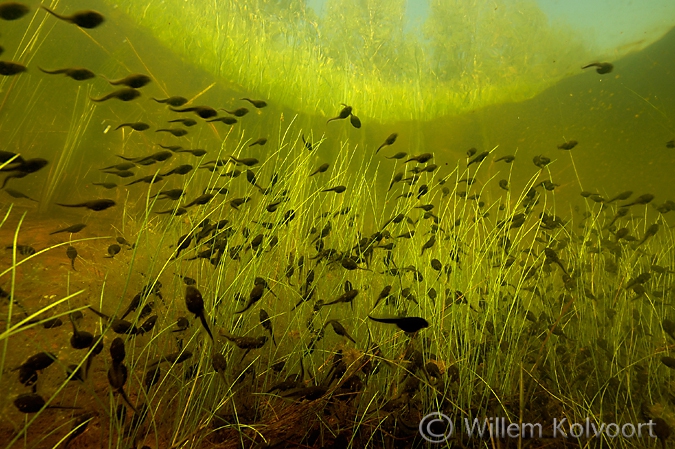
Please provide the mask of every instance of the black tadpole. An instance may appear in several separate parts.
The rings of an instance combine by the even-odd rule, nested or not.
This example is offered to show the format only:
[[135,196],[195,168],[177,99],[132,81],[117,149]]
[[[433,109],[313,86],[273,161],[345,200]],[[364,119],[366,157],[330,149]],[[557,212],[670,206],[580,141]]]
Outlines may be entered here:
[[153,97],[152,99],[157,102],[160,103],[166,104],[170,106],[179,107],[183,105],[189,101],[185,98],[180,96],[173,96],[163,99],[158,99]]
[[277,345],[275,339],[273,331],[272,324],[270,318],[268,314],[265,310],[261,309],[260,310],[259,315],[260,323],[270,334],[274,345],[276,346]]
[[187,318],[185,317],[179,317],[176,322],[176,326],[179,328],[176,330],[172,330],[172,332],[181,332],[189,328],[189,322]]
[[391,135],[387,137],[383,144],[380,145],[376,151],[376,154],[383,148],[394,144],[398,136],[398,134],[396,133],[392,133]]
[[0,19],[11,21],[19,19],[28,13],[30,10],[28,7],[22,4],[14,2],[5,2],[0,5]]
[[39,395],[35,393],[26,393],[18,396],[14,401],[15,406],[21,413],[36,413],[44,408],[59,409],[78,409],[81,407],[53,406],[46,406],[46,401]]
[[50,235],[52,235],[60,233],[76,233],[80,231],[86,227],[86,224],[80,223],[60,229],[50,233]]
[[90,333],[85,331],[79,331],[72,316],[70,317],[73,330],[73,334],[71,337],[70,342],[71,346],[75,349],[85,349],[90,348],[94,340],[94,336]]
[[96,27],[103,23],[105,19],[100,13],[90,10],[79,11],[69,16],[64,16],[57,13],[44,6],[41,6],[42,9],[61,20],[74,24],[80,28],[91,29]]
[[204,304],[202,296],[198,289],[191,285],[186,287],[186,294],[185,296],[186,306],[189,312],[195,314],[195,316],[199,317],[203,326],[213,341],[214,339],[207,322],[204,311]]
[[586,65],[581,68],[584,69],[591,67],[595,67],[598,74],[605,74],[609,73],[613,70],[613,66],[611,63],[603,62],[597,62]]
[[241,98],[241,100],[247,101],[253,105],[255,107],[259,109],[267,106],[267,104],[265,101],[261,100],[256,100],[248,98]]
[[324,328],[329,324],[331,324],[335,333],[340,336],[341,336],[345,337],[351,341],[356,344],[356,342],[353,337],[349,334],[345,328],[338,320],[333,319],[329,320],[324,324]]
[[420,329],[428,327],[429,323],[424,318],[418,317],[385,318],[376,318],[369,316],[370,319],[377,322],[389,324],[394,324],[400,329],[406,332],[410,332],[411,333],[419,331]]
[[349,117],[350,116],[352,111],[352,107],[350,106],[345,105],[343,109],[341,111],[338,116],[329,119],[326,123],[328,123],[335,120],[345,119]]
[[113,364],[118,364],[123,362],[125,358],[126,354],[124,345],[124,341],[119,337],[116,337],[112,342],[110,346],[110,352]]
[[132,405],[124,389],[124,385],[125,385],[128,378],[128,370],[126,366],[122,363],[113,363],[113,365],[109,368],[108,373],[108,378],[111,388],[120,394],[124,400],[134,412],[137,412],[136,408]]
[[56,204],[64,207],[79,208],[83,207],[95,211],[101,211],[110,208],[116,204],[113,200],[107,199],[101,199],[97,200],[93,200],[80,203],[73,204],[69,204],[57,203]]
[[249,296],[249,300],[243,309],[234,313],[236,314],[240,314],[245,312],[249,309],[258,301],[263,297],[265,285],[263,284],[256,284],[252,290]]
[[116,80],[111,80],[104,78],[112,85],[123,85],[127,86],[131,88],[140,88],[146,85],[151,82],[151,78],[149,76],[142,74],[131,74],[123,78]]
[[76,67],[72,68],[68,68],[52,70],[46,70],[38,67],[41,71],[47,74],[62,74],[73,79],[77,81],[82,81],[93,78],[96,76],[93,72],[85,68]]
[[70,259],[71,263],[71,268],[76,271],[77,271],[74,266],[75,261],[78,255],[77,251],[74,247],[69,245],[66,252],[67,257]]
[[97,98],[90,97],[90,100],[96,102],[101,102],[106,101],[110,99],[115,98],[122,101],[130,101],[140,96],[141,95],[139,91],[135,89],[131,88],[123,88],[114,91],[108,94],[101,97]]

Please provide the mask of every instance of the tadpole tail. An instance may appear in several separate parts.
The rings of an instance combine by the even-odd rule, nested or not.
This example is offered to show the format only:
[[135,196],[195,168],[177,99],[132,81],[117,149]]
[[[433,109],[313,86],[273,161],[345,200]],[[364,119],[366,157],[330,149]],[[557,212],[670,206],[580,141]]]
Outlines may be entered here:
[[66,17],[60,15],[48,8],[42,5],[40,7],[46,11],[50,14],[62,20],[67,20]]
[[124,400],[127,404],[134,412],[134,413],[138,413],[138,410],[131,404],[130,400],[127,395],[123,388],[120,388],[118,391],[121,395]]
[[200,313],[199,317],[203,326],[213,341],[215,342],[214,338],[207,323],[204,313]]

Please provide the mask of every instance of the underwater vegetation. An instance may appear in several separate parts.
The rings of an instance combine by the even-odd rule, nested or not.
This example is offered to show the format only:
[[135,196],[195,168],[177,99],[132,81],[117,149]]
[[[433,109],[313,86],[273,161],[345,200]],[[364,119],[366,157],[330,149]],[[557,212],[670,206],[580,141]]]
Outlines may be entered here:
[[[425,98],[394,90],[378,104],[337,89],[313,107],[314,121],[277,104],[294,91],[260,80],[248,90],[218,89],[204,73],[189,74],[208,81],[182,85],[140,57],[154,50],[131,46],[136,61],[118,48],[124,19],[85,2],[44,8],[3,1],[0,5],[4,59],[0,63],[0,344],[0,439],[6,447],[231,448],[255,447],[380,448],[429,447],[418,425],[431,413],[444,413],[458,430],[464,423],[498,418],[507,423],[545,423],[542,435],[508,438],[496,430],[479,437],[459,432],[438,441],[437,447],[667,447],[675,421],[671,377],[675,368],[674,236],[670,223],[675,202],[660,191],[633,191],[628,179],[623,189],[583,188],[574,158],[598,143],[574,134],[537,147],[534,158],[512,146],[486,145],[480,135],[472,148],[450,151],[419,144],[406,124],[380,126],[372,118],[418,118]],[[607,431],[591,437],[556,438],[549,423],[565,418],[570,423],[653,423],[653,434],[640,438],[615,438]],[[373,44],[400,46],[372,33],[364,47],[349,39],[364,38],[334,27],[335,38],[363,50],[380,66],[379,79],[401,84]],[[584,52],[575,56],[576,71],[595,77],[615,76],[613,61],[589,63]],[[80,51],[61,53],[35,51],[63,38]],[[439,98],[430,115],[462,110],[448,98]],[[450,58],[436,76],[445,83],[461,82],[450,74],[457,59]],[[346,20],[366,30],[363,14],[343,9]],[[575,170],[562,177],[554,169],[568,160]],[[228,61],[245,75],[252,66],[235,59]],[[144,17],[157,17],[158,2],[149,2]],[[498,99],[480,93],[471,107]],[[519,83],[543,68],[534,64]],[[397,3],[382,3],[377,11],[390,11]],[[255,7],[236,7],[256,18]],[[672,149],[674,141],[662,141],[661,151]],[[419,78],[432,91],[437,81]],[[187,3],[186,18],[199,10]],[[269,44],[253,41],[240,49]],[[308,107],[300,95],[298,112]],[[263,40],[267,32],[247,35]],[[433,430],[445,436],[447,425]]]
[[[418,28],[406,26],[406,0],[329,0],[324,7],[327,14],[320,15],[300,1],[246,1],[220,1],[210,14],[204,14],[201,3],[176,1],[115,1],[138,25],[151,30],[154,36],[208,72],[229,80],[248,92],[255,92],[296,111],[327,116],[346,98],[360,109],[359,117],[385,122],[401,120],[426,120],[446,115],[454,115],[489,105],[530,98],[579,69],[579,61],[603,56],[582,43],[565,24],[551,24],[534,2],[526,0],[485,2],[461,0],[433,0],[429,2],[429,17]],[[265,65],[274,69],[261,71]]]

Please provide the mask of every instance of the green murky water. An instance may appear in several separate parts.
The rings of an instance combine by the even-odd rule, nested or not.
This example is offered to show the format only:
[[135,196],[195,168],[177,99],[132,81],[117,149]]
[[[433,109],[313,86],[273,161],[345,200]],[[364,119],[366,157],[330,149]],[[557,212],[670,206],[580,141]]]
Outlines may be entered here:
[[[674,255],[671,222],[673,154],[673,32],[646,48],[613,60],[611,74],[579,69],[594,55],[525,2],[478,18],[466,2],[464,16],[433,1],[434,19],[419,29],[420,41],[409,37],[401,4],[368,2],[350,9],[336,1],[326,19],[297,4],[243,3],[173,9],[160,2],[115,5],[78,1],[53,5],[57,11],[98,10],[107,18],[101,27],[85,30],[51,17],[34,5],[22,19],[2,22],[0,60],[25,64],[27,72],[0,78],[0,150],[49,161],[39,172],[27,173],[20,159],[4,165],[0,215],[2,314],[1,434],[8,447],[56,447],[79,423],[88,423],[68,447],[298,447],[424,447],[418,424],[427,413],[442,411],[456,423],[491,417],[544,424],[545,435],[525,444],[654,447],[655,439],[602,437],[574,442],[551,436],[553,418],[623,424],[656,420],[660,439],[675,422],[670,394]],[[178,113],[152,100],[174,95],[190,100],[184,107],[208,105],[221,117],[242,106],[250,110],[232,125],[207,121],[191,112]],[[142,72],[153,79],[134,101],[91,102],[115,89],[105,80]],[[72,348],[71,311],[81,309],[76,328],[102,337],[103,351]],[[186,303],[186,283],[193,281],[203,297],[205,321],[215,337],[213,341]],[[369,317],[421,317],[430,325],[413,335]],[[116,336],[124,341],[127,403],[116,384],[122,375],[109,350]],[[81,82],[39,70],[86,66],[98,76]],[[125,323],[100,318],[89,306],[118,320],[138,293],[139,307],[123,318],[141,332],[115,334]],[[57,360],[45,369],[17,368],[39,351],[52,353]],[[117,204],[103,211],[58,206],[104,198]],[[442,442],[447,446],[485,447],[489,442],[456,434]],[[136,159],[129,178],[100,170],[125,161],[119,156]],[[347,103],[363,125],[356,129],[348,119],[325,122],[343,109]],[[475,22],[476,31],[451,40],[447,34]],[[149,165],[141,158],[169,150],[169,158]],[[185,190],[180,200],[157,199],[174,188]],[[128,122],[146,122],[148,130],[115,129]],[[88,225],[78,233],[49,233],[79,223]],[[31,393],[68,409],[42,408]],[[59,316],[64,324],[44,330],[43,321]],[[269,105],[259,109],[240,98],[264,99]],[[85,380],[67,380],[89,362]],[[184,164],[193,166],[186,175],[166,174]],[[516,447],[519,439],[498,437],[500,445]],[[206,150],[203,156],[159,146]],[[194,119],[195,127],[167,122],[179,118]],[[426,152],[433,156],[423,163],[405,162]],[[398,134],[394,143],[375,152],[392,132]],[[270,317],[272,331],[261,325],[261,309]],[[71,245],[79,254],[72,264],[65,251]],[[180,138],[157,129],[186,129]],[[653,200],[626,206],[647,193]],[[573,140],[579,143],[568,151],[557,147]],[[616,194],[628,191],[627,199],[609,202]],[[187,330],[177,327],[181,316],[189,319]],[[257,158],[248,166],[231,159]],[[343,194],[323,190],[345,186]],[[308,176],[324,163],[327,171]]]

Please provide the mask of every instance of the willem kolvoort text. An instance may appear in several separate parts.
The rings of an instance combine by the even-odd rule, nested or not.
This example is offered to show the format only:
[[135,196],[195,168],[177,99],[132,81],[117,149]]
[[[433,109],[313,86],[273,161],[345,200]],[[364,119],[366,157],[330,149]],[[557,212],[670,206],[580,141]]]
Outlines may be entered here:
[[604,436],[615,438],[619,437],[628,438],[646,437],[657,438],[652,429],[655,424],[651,419],[647,422],[633,423],[595,423],[588,418],[582,422],[570,423],[566,418],[553,420],[551,424],[547,425],[540,423],[515,423],[503,417],[487,418],[483,420],[476,418],[472,421],[467,418],[464,419],[465,432],[471,437],[484,438],[492,437],[497,438],[587,438]]

